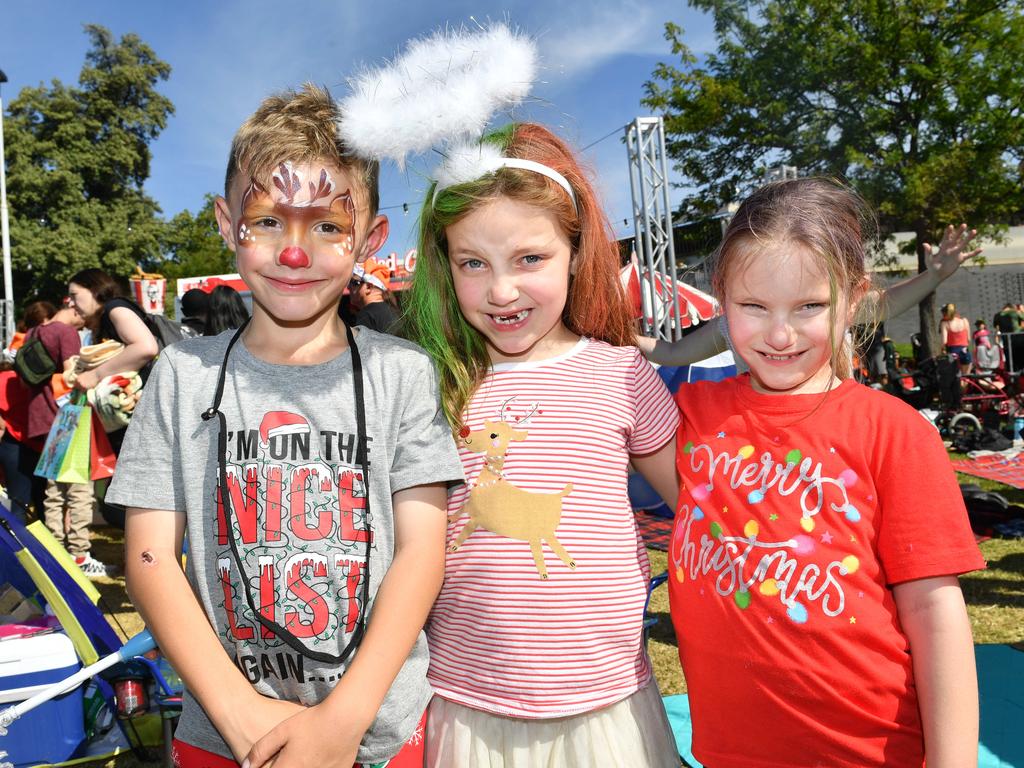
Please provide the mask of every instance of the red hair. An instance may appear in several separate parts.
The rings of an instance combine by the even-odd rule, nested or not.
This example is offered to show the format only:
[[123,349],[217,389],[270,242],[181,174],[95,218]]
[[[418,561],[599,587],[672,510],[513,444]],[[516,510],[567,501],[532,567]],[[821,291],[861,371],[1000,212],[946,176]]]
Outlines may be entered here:
[[573,246],[573,270],[563,320],[571,331],[620,346],[633,345],[636,330],[631,308],[619,277],[621,267],[619,251],[607,218],[597,199],[595,192],[579,160],[566,143],[542,125],[531,123],[514,125],[505,155],[538,162],[560,173],[571,184],[576,200],[575,206],[563,188],[551,179],[531,171],[505,168],[496,174],[497,179],[507,176],[516,178],[515,184],[506,184],[494,193],[552,210]]

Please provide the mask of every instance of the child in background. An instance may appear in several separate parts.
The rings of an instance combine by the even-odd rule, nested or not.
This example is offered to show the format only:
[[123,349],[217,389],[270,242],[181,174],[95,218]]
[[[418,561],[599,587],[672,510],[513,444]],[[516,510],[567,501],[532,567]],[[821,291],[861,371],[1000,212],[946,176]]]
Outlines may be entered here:
[[676,396],[681,411],[678,462],[682,485],[669,561],[671,609],[691,701],[695,757],[714,768],[765,766],[922,766],[963,766],[976,764],[978,704],[971,631],[956,575],[983,567],[948,458],[936,431],[907,404],[851,380],[844,335],[867,288],[864,204],[853,192],[823,179],[801,179],[765,185],[741,205],[716,252],[713,281],[736,353],[750,366],[750,374],[720,382],[683,385]]
[[[92,482],[78,483],[48,480],[43,505],[43,516],[45,524],[56,540],[64,546],[82,571],[90,579],[106,578],[113,570],[91,555],[90,529],[94,516],[95,500]],[[46,302],[35,302],[26,309],[26,316],[43,308],[47,317],[30,329],[25,339],[38,338],[55,364],[58,372],[63,372],[70,360],[80,352],[80,340],[77,327],[83,324],[76,312],[68,306],[58,310]],[[61,375],[53,375],[50,380],[33,388],[33,396],[28,405],[28,433],[30,437],[44,439],[51,429],[67,389]],[[59,382],[62,391],[58,394],[55,382]]]
[[[445,768],[532,768],[536,766],[678,766],[675,745],[642,641],[643,612],[650,568],[626,492],[627,466],[631,462],[667,500],[677,498],[673,435],[678,418],[664,384],[632,344],[634,323],[618,277],[619,255],[593,191],[571,150],[542,125],[516,124],[486,136],[474,153],[486,161],[465,180],[432,184],[423,209],[417,267],[407,313],[412,338],[426,348],[440,368],[443,406],[461,441],[460,453],[468,483],[451,492],[445,581],[427,626],[431,653],[429,679],[436,693],[428,713],[427,765]],[[451,178],[443,165],[437,178]]]
[[975,356],[979,369],[983,372],[989,372],[999,367],[1001,360],[1000,351],[997,345],[993,343],[991,335],[984,320],[978,318],[975,323],[976,329],[973,335],[975,346]]
[[[431,693],[425,678],[427,653],[422,627],[443,575],[445,485],[462,477],[450,432],[438,406],[436,375],[428,357],[414,345],[364,329],[353,332],[338,318],[337,307],[355,264],[375,252],[387,238],[387,219],[377,214],[377,165],[354,158],[336,132],[339,111],[326,90],[310,86],[267,99],[239,130],[232,144],[224,197],[216,200],[217,223],[253,296],[253,318],[235,333],[189,339],[163,350],[131,423],[108,497],[129,507],[126,532],[127,584],[133,601],[187,687],[175,741],[176,765],[186,768],[233,766],[289,768],[382,764],[397,768],[422,765],[422,721]],[[185,528],[189,535],[188,582],[179,565]]]

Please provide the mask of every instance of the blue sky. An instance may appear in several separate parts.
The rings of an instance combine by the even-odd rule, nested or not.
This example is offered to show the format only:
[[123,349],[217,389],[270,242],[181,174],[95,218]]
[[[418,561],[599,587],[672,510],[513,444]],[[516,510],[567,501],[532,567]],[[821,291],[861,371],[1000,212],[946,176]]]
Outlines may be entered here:
[[[449,25],[471,24],[470,19],[506,19],[538,39],[542,68],[531,102],[513,112],[515,117],[543,121],[580,148],[616,131],[585,152],[617,235],[631,230],[628,168],[620,128],[637,116],[650,114],[640,106],[643,85],[659,61],[675,61],[662,34],[666,20],[682,24],[687,44],[698,53],[709,49],[713,38],[709,19],[676,0],[564,0],[544,2],[495,2],[376,0],[372,3],[300,1],[289,4],[260,0],[209,2],[194,0],[155,3],[102,0],[5,0],[0,15],[0,66],[10,79],[1,92],[6,104],[23,88],[56,79],[76,83],[88,44],[81,25],[94,22],[108,27],[117,36],[136,32],[172,69],[171,78],[159,88],[177,108],[167,128],[152,145],[152,173],[145,186],[168,218],[185,208],[195,212],[202,204],[204,193],[219,192],[232,133],[267,93],[309,80],[327,85],[338,97],[346,94],[345,77],[363,63],[375,64],[396,54],[406,39]],[[415,214],[432,161],[420,159],[404,173],[386,167],[381,182],[381,206],[411,205],[409,215],[391,209],[392,234],[384,250],[401,252],[414,245]]]

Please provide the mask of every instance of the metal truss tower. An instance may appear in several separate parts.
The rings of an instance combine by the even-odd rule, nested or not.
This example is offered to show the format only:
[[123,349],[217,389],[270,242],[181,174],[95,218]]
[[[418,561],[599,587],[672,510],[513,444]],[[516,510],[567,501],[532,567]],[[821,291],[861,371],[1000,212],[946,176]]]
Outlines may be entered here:
[[673,341],[681,339],[681,323],[677,322],[680,310],[676,282],[676,268],[663,121],[661,117],[637,117],[625,130],[630,172],[636,252],[639,263],[644,332],[655,338]]

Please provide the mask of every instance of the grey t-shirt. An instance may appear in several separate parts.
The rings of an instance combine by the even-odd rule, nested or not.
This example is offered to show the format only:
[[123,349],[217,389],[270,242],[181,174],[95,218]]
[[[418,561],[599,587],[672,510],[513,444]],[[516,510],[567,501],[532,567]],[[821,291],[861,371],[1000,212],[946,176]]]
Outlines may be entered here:
[[[437,375],[426,354],[413,343],[360,328],[355,338],[362,359],[370,483],[370,521],[366,522],[366,492],[356,450],[356,423],[350,350],[323,364],[306,366],[274,365],[253,357],[240,340],[231,351],[221,409],[227,420],[227,472],[233,512],[230,527],[217,501],[217,418],[203,422],[200,414],[211,406],[223,357],[232,333],[189,339],[163,350],[130,424],[106,500],[128,506],[186,512],[189,544],[188,577],[226,652],[260,693],[309,705],[325,699],[345,670],[337,664],[317,662],[295,651],[254,620],[254,608],[290,630],[308,649],[339,655],[356,627],[366,575],[366,531],[372,530],[369,564],[370,606],[394,555],[393,492],[423,484],[462,481],[463,473],[451,433],[438,404]],[[379,762],[395,754],[413,733],[432,693],[426,681],[427,651],[422,631],[357,752],[359,762]],[[191,745],[226,756],[232,754],[196,701],[187,694],[177,737]],[[229,546],[229,527],[241,559],[241,570]],[[253,599],[250,605],[243,588],[243,572]]]

